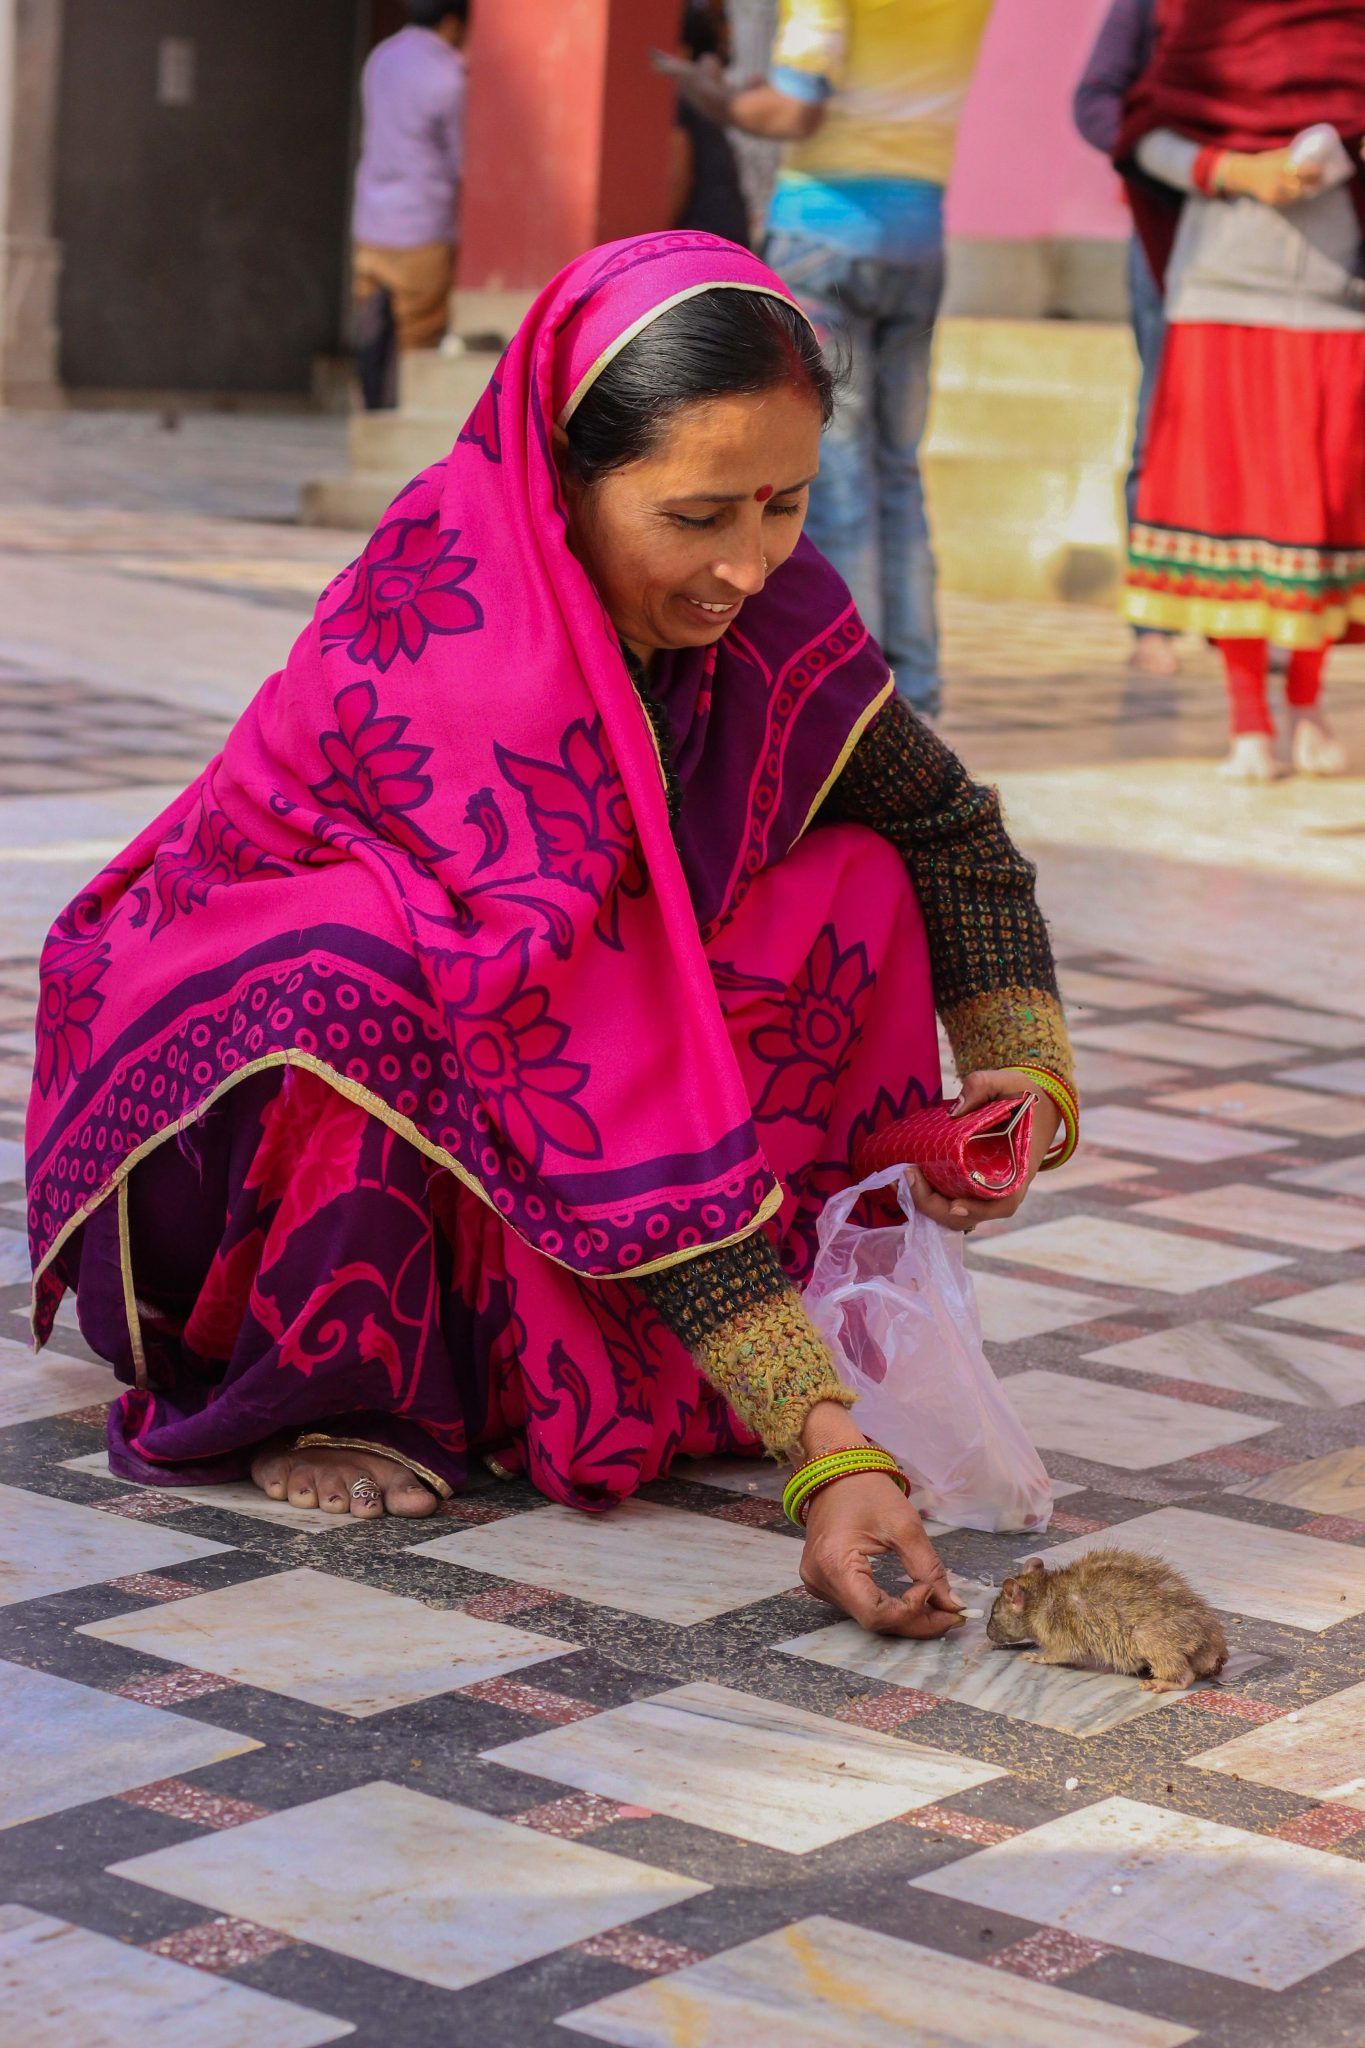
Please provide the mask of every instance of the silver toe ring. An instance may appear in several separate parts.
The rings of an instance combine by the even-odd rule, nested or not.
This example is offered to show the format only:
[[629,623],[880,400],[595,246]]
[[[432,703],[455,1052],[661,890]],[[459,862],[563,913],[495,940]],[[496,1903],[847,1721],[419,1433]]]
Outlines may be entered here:
[[350,1490],[350,1496],[352,1500],[365,1505],[371,1505],[383,1499],[381,1489],[372,1478],[363,1476],[352,1483]]

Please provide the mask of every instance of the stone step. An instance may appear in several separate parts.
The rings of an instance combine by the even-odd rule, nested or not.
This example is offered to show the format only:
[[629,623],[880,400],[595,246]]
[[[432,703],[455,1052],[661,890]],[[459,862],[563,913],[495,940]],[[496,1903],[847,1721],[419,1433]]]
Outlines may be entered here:
[[302,523],[320,527],[346,529],[362,534],[372,531],[399,492],[411,479],[411,473],[393,474],[354,471],[345,475],[314,480],[304,485],[301,493],[300,516]]
[[982,386],[971,388],[940,386],[934,392],[925,442],[926,454],[971,456],[981,461],[1026,460],[1051,469],[1098,462],[1126,466],[1132,431],[1132,404],[1126,389],[1111,393],[1038,391],[1025,393]]
[[413,475],[449,452],[471,408],[455,411],[382,411],[353,414],[347,434],[353,471]]
[[1111,603],[1122,577],[1126,551],[1122,466],[1100,462],[1043,467],[1034,461],[941,454],[930,449],[924,463],[927,508],[942,588],[967,594],[1094,604]]
[[399,401],[402,410],[453,412],[462,410],[462,417],[466,417],[499,361],[496,355],[481,351],[453,357],[445,356],[438,350],[409,351],[399,361]]
[[934,374],[937,388],[964,387],[1037,393],[1049,390],[1065,395],[1129,392],[1135,380],[1137,364],[1130,331],[1126,325],[1059,320],[1028,321],[988,318],[940,320],[936,332]]

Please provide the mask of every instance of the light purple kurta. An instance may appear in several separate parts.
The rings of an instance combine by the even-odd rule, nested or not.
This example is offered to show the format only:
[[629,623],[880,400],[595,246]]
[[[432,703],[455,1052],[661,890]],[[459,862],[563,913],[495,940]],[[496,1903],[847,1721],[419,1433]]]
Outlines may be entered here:
[[410,25],[378,45],[367,60],[362,76],[362,148],[356,176],[353,228],[354,241],[383,247],[410,248],[454,240],[462,158],[466,74],[464,57],[433,30]]

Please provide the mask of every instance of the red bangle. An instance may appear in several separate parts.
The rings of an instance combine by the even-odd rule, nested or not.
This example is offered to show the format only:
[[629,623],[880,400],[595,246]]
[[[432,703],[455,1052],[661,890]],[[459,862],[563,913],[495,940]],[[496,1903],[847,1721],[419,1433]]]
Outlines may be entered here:
[[1217,196],[1222,189],[1218,181],[1218,172],[1225,152],[1213,146],[1206,146],[1199,151],[1193,166],[1193,180],[1196,191],[1205,196]]

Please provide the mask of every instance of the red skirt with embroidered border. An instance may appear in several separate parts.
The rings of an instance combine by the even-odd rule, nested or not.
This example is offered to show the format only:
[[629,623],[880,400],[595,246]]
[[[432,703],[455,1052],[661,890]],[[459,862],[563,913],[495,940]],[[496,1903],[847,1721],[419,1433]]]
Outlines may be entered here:
[[1211,638],[1261,638],[1295,650],[1365,637],[1365,331],[1304,331],[1198,323],[1170,325],[1149,428],[1123,601],[1124,615],[1135,625],[1198,633]]

